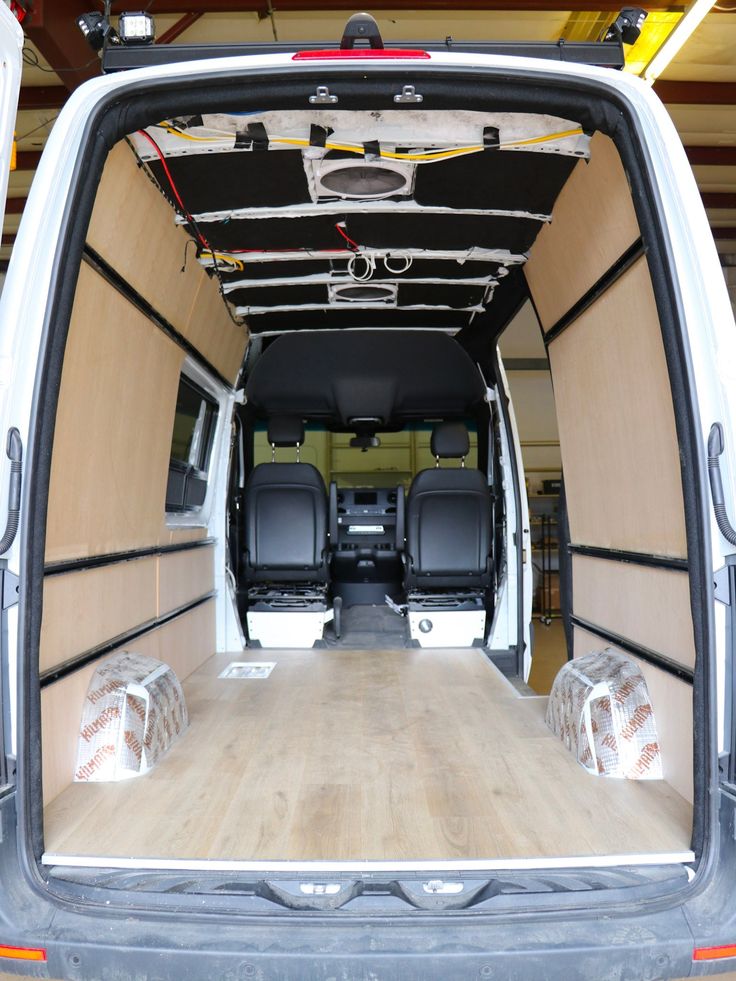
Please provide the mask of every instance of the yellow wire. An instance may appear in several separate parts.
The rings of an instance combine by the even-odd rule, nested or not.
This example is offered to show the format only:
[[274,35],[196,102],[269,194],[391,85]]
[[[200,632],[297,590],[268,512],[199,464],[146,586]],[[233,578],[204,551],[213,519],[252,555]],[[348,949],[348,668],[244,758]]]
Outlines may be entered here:
[[[414,161],[430,161],[463,154],[483,151],[484,146],[470,146],[450,149],[440,149],[419,154],[401,153],[379,150],[380,157],[391,159]],[[327,142],[324,149],[353,153],[362,156],[366,153],[363,146],[339,143]],[[296,138],[276,137],[269,137],[269,142],[304,147],[312,145],[306,140]]]
[[240,271],[244,271],[244,262],[233,257],[233,256],[218,252],[213,252],[210,250],[202,250],[201,256],[208,257],[233,265]]
[[500,144],[501,148],[516,146],[521,146],[537,144],[574,136],[584,135],[581,127],[576,129],[529,139]]
[[164,124],[160,124],[163,129],[168,133],[176,136],[182,139],[195,142],[222,142],[221,137],[198,137],[182,132]]
[[[403,160],[411,162],[430,162],[482,151],[486,148],[482,145],[469,146],[435,150],[422,153],[400,153],[379,149],[379,157],[388,159]],[[582,135],[583,131],[580,127],[562,132],[527,139],[501,143],[499,148],[506,148],[536,145],[569,137]],[[170,134],[179,138],[195,142],[222,143],[221,137],[196,137],[164,125],[163,128]],[[363,156],[365,153],[364,146],[339,143],[326,142],[325,149],[352,153]],[[282,137],[270,137],[268,142],[301,147],[307,147],[311,145],[308,140]]]

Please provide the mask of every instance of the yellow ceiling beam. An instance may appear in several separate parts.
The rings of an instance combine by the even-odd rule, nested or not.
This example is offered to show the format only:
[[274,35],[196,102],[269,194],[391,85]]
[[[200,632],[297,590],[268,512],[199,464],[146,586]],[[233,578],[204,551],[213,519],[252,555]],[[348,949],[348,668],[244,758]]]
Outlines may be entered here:
[[567,42],[596,42],[612,21],[612,15],[608,12],[571,12],[562,34],[562,38]]
[[[625,71],[644,77],[651,81],[658,77],[692,34],[704,17],[714,5],[714,0],[692,0],[684,10],[677,12],[651,11],[644,22],[640,37],[633,46],[625,46]],[[609,11],[572,11],[569,16],[561,35],[566,42],[592,42],[600,39],[614,19]]]
[[673,29],[639,74],[651,84],[659,77],[673,60],[702,22],[705,17],[716,5],[716,0],[693,0],[689,4]]
[[634,45],[625,48],[626,62],[624,70],[635,75],[641,75],[644,69],[655,55],[662,47],[677,26],[683,16],[682,12],[673,13],[663,12],[650,12],[647,17],[642,27],[641,35]]

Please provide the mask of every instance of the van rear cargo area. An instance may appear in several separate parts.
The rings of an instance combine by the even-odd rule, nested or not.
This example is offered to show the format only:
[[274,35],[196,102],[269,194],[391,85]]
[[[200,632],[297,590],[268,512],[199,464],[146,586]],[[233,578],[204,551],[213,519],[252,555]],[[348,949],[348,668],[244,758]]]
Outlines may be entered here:
[[[213,656],[183,682],[191,727],[152,771],[137,779],[109,784],[70,784],[45,810],[46,862],[55,862],[58,856],[148,860],[315,861],[343,862],[447,860],[493,862],[542,858],[648,855],[649,860],[688,860],[693,807],[665,782],[607,779],[587,774],[544,722],[546,697],[522,695],[496,668],[481,649],[359,649],[343,646],[324,649],[251,651]],[[219,678],[232,661],[275,664],[267,678]]]
[[[254,109],[247,122],[272,134],[264,152],[240,146],[241,112],[168,114],[111,147],[90,212],[60,362],[46,495],[37,661],[41,737],[36,817],[44,864],[109,869],[295,872],[317,862],[339,871],[458,870],[609,867],[691,863],[698,851],[693,814],[693,696],[699,652],[692,604],[696,589],[669,355],[649,264],[655,250],[634,206],[629,173],[611,136],[584,127],[577,115],[548,115],[535,104],[508,113],[503,99],[466,113],[357,109]],[[586,771],[545,721],[547,700],[526,686],[535,652],[532,600],[538,558],[526,494],[542,472],[563,479],[565,492],[548,533],[558,552],[565,663],[619,658],[647,685],[642,717],[657,725],[644,747],[661,759],[663,779],[619,779]],[[190,724],[164,754],[149,762],[148,713],[137,728],[111,724],[141,710],[143,680],[167,675],[181,681]],[[527,361],[497,349],[501,336],[524,338],[527,330],[538,347],[534,379],[547,378],[546,424],[560,440],[526,440],[560,454],[555,466],[526,461],[514,412],[536,411],[541,386],[510,388],[504,362],[520,376]],[[403,193],[367,199],[331,193],[333,163],[349,181],[387,174],[365,161],[363,142],[379,133],[386,162],[404,167]],[[81,732],[93,753],[139,752],[140,777],[74,782],[96,758],[76,754]],[[140,677],[120,673],[118,715],[103,716],[98,673],[126,655],[152,661]],[[303,142],[340,125],[361,150],[353,152]],[[261,677],[222,677],[232,662],[273,664]],[[501,131],[503,147],[485,147],[489,126]]]

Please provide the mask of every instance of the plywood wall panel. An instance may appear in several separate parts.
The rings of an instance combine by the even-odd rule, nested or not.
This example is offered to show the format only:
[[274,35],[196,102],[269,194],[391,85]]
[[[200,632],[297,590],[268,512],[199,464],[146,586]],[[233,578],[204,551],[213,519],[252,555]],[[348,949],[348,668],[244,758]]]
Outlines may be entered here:
[[169,544],[180,544],[188,542],[197,541],[207,537],[207,529],[204,527],[191,527],[186,527],[172,528],[168,529],[168,537],[167,539]]
[[[647,683],[654,713],[662,756],[664,779],[683,797],[692,803],[694,798],[693,787],[693,727],[692,686],[648,663],[637,659],[622,651],[617,651],[637,663]],[[618,649],[593,635],[575,626],[574,633],[574,656],[579,657],[594,651],[600,651],[609,646],[614,650]]]
[[40,671],[44,672],[120,635],[201,597],[214,589],[214,548],[210,546],[194,550],[148,557],[87,570],[46,577],[44,585],[44,601],[40,653]]
[[161,555],[158,561],[158,615],[162,615],[186,604],[211,591],[214,587],[214,546]]
[[84,700],[95,669],[92,664],[41,690],[42,753],[43,769],[43,800],[45,805],[52,800],[72,782],[77,752],[77,741]]
[[577,555],[572,555],[574,612],[577,616],[663,655],[688,668],[694,668],[695,652],[690,597],[689,577],[687,572],[650,567]]
[[82,265],[65,355],[52,458],[46,552],[47,562],[121,551],[161,544],[170,538],[165,523],[165,496],[175,404],[183,352],[89,266]]
[[174,225],[174,210],[138,166],[133,152],[127,144],[121,142],[111,151],[102,176],[87,238],[89,245],[212,363],[233,383],[241,365],[247,339],[247,331],[231,321],[220,295],[217,280],[209,278],[190,250],[188,260],[184,263],[185,246],[190,239],[181,227]]
[[214,597],[186,614],[177,618],[156,631],[159,636],[159,656],[161,660],[170,665],[181,680],[185,679],[203,663],[215,653],[215,602]]
[[561,192],[553,210],[551,223],[542,228],[531,250],[530,257],[524,268],[526,277],[543,328],[548,331],[638,238],[640,233],[631,197],[628,181],[615,146],[609,138],[599,133],[591,141],[591,156],[589,162],[580,161]]
[[43,672],[156,617],[157,557],[148,557],[103,567],[47,577],[44,582],[43,609],[40,650],[40,671]]
[[[78,735],[84,700],[95,669],[102,660],[79,670],[42,690],[41,695],[43,778],[44,804],[50,802],[72,782],[76,760]],[[214,601],[209,601],[175,620],[137,639],[124,649],[161,659],[171,666],[182,681],[214,653],[215,638]]]
[[226,378],[235,383],[242,365],[248,336],[246,327],[234,324],[229,318],[215,280],[211,280],[205,276],[200,283],[189,318],[186,335],[193,345],[206,355],[211,364]]
[[572,542],[675,557],[686,557],[686,539],[679,453],[670,385],[658,318],[646,260],[641,259],[549,346]]

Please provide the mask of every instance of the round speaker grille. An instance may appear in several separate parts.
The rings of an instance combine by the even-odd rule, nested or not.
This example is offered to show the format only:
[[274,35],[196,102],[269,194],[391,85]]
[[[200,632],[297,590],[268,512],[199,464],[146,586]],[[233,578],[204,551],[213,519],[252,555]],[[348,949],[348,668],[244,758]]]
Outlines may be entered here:
[[353,286],[342,286],[335,289],[335,296],[341,300],[356,301],[379,301],[391,298],[393,295],[393,291],[389,286],[375,285],[357,285]]
[[321,184],[330,191],[339,195],[354,197],[370,197],[393,194],[406,188],[406,179],[404,175],[392,169],[379,166],[347,166],[334,169],[320,176]]

